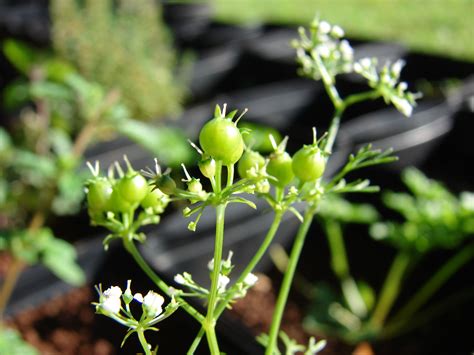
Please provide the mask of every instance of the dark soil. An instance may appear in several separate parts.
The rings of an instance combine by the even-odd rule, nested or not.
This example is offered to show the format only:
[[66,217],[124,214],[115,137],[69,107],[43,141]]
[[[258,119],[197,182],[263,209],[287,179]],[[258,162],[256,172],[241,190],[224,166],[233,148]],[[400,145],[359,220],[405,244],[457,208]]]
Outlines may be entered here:
[[[268,333],[272,321],[274,308],[276,301],[276,291],[271,279],[265,275],[259,274],[259,280],[255,286],[250,290],[245,298],[238,301],[233,305],[231,315],[239,319],[250,328],[255,336],[264,332]],[[301,309],[294,300],[289,299],[282,321],[282,329],[290,338],[294,339],[301,344],[307,344],[310,336],[302,327],[303,313]],[[347,354],[351,353],[351,348],[334,339],[328,339],[321,335],[315,339],[318,340],[325,338],[328,342],[325,348],[321,353],[323,355],[336,354]],[[358,355],[370,355],[372,352],[357,352]]]
[[26,310],[19,314],[12,320],[8,322],[10,326],[19,330],[26,341],[38,349],[42,354],[53,355],[67,354],[108,355],[115,353],[115,345],[97,335],[94,310],[91,304],[93,300],[92,290],[88,287],[83,287],[74,290],[62,296],[53,299],[40,307]]

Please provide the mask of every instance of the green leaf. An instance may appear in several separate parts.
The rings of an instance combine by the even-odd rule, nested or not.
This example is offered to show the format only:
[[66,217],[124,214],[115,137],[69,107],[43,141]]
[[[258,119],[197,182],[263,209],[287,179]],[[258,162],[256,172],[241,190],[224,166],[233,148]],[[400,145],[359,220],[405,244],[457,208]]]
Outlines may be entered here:
[[274,149],[270,140],[269,136],[272,135],[277,145],[282,141],[281,134],[275,129],[271,127],[258,124],[250,122],[245,122],[240,121],[238,125],[241,130],[246,130],[249,132],[247,134],[243,134],[243,138],[245,143],[247,147],[251,147],[251,149],[257,151],[261,153],[271,153]]
[[55,160],[51,157],[41,156],[26,150],[21,150],[17,149],[14,153],[15,168],[19,175],[24,179],[33,185],[40,187],[48,181],[55,178],[57,173],[57,168]]
[[170,166],[178,166],[182,163],[187,164],[194,161],[195,153],[188,143],[186,138],[182,131],[176,128],[162,126],[158,127],[142,122],[130,119],[126,119],[119,122],[117,126],[119,132],[141,145],[157,156],[159,160]]
[[19,79],[6,86],[3,92],[3,101],[5,108],[11,110],[23,105],[30,100],[30,96],[29,83],[23,79]]
[[6,202],[8,193],[8,182],[0,177],[0,211],[4,206],[2,205]]
[[73,144],[70,135],[65,132],[64,130],[60,129],[50,128],[49,133],[49,138],[54,151],[55,151],[56,155],[61,156],[69,155],[72,151]]
[[373,225],[371,229],[371,234],[374,239],[385,240],[400,249],[418,253],[425,253],[433,249],[440,248],[450,249],[459,246],[465,239],[473,236],[474,226],[474,209],[466,208],[466,192],[458,198],[451,193],[440,183],[428,178],[421,172],[415,169],[406,169],[401,176],[411,191],[411,194],[404,192],[384,192],[383,201],[387,207],[395,210],[403,216],[403,221],[387,221]]
[[21,72],[26,76],[28,75],[34,64],[38,62],[39,56],[32,48],[21,42],[16,40],[9,39],[4,42],[3,47],[3,52],[10,62],[12,64]]
[[0,354],[19,355],[39,355],[38,351],[24,340],[22,338],[18,331],[13,329],[2,327],[0,331]]
[[42,254],[41,260],[44,265],[58,277],[64,281],[75,286],[79,286],[84,284],[86,280],[85,275],[80,266],[76,262],[76,252],[73,246],[64,240],[53,237],[45,247]]
[[322,200],[318,214],[319,215],[324,218],[332,219],[344,223],[374,223],[379,217],[379,215],[375,208],[368,204],[358,204],[352,203],[341,197],[331,194]]
[[7,131],[0,127],[0,152],[3,152],[10,148],[11,144],[11,140],[10,136]]
[[81,203],[84,197],[84,189],[83,187],[86,177],[74,171],[70,171],[68,172],[63,172],[58,181],[58,193],[55,197],[52,206],[53,212],[58,215],[64,215],[73,214],[79,211]]
[[50,58],[43,65],[48,79],[51,80],[62,83],[65,82],[66,78],[70,75],[76,73],[75,68],[69,63],[62,60],[58,58]]
[[32,98],[38,99],[42,99],[54,101],[73,101],[74,97],[69,89],[64,85],[49,81],[35,81],[30,86],[30,93]]
[[449,199],[453,200],[455,198],[440,182],[430,179],[424,175],[421,171],[415,168],[408,168],[403,171],[402,176],[403,181],[414,195],[427,198],[434,199],[440,198],[441,199]]

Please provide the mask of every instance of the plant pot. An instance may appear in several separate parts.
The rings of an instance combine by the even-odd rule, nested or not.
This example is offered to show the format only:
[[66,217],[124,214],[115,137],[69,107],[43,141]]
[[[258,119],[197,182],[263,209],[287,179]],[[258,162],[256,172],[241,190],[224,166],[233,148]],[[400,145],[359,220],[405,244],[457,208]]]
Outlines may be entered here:
[[196,39],[200,34],[204,32],[211,21],[212,9],[209,4],[201,3],[173,3],[167,1],[163,3],[163,17],[168,26],[170,27],[173,33],[176,44],[181,47],[186,45]]
[[0,1],[0,38],[13,37],[29,41],[41,45],[49,44],[50,34],[48,15],[47,2],[43,0],[39,1],[19,1],[14,4]]
[[416,107],[412,117],[406,118],[394,108],[389,108],[371,113],[354,119],[347,123],[342,124],[338,138],[338,145],[343,146],[353,146],[353,151],[357,151],[362,147],[370,143],[376,149],[386,150],[392,148],[394,152],[399,158],[397,162],[386,165],[389,169],[399,169],[412,165],[419,165],[453,127],[453,111],[446,101],[440,102],[422,102]]

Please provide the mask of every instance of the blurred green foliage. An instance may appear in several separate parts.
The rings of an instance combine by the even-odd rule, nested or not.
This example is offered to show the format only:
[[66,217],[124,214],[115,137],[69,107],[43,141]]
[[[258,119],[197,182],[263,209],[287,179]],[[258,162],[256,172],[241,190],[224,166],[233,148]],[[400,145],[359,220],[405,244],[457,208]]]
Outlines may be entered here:
[[161,19],[161,9],[154,0],[119,1],[103,0],[99,1],[89,0],[83,2],[73,1],[53,0],[50,5],[53,26],[52,35],[54,48],[59,56],[76,66],[81,74],[88,80],[92,80],[110,89],[118,89],[126,106],[131,110],[132,117],[145,120],[176,114],[180,111],[185,92],[184,80],[175,72],[177,61],[176,54],[171,45],[171,39]]
[[474,0],[427,0],[423,1],[403,0],[251,0],[230,1],[226,0],[213,0],[217,19],[228,22],[267,21],[278,23],[298,24],[309,22],[315,14],[328,21],[342,26],[351,37],[375,40],[386,40],[400,42],[415,50],[474,61],[474,25],[472,18],[474,11]]

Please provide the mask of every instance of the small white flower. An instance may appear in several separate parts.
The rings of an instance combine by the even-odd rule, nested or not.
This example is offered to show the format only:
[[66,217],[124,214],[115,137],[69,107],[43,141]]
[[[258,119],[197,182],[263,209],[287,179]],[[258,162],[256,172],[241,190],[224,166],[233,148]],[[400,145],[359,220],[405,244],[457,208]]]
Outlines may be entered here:
[[122,290],[117,286],[113,286],[104,291],[100,298],[99,308],[105,313],[109,313],[116,314],[120,312],[121,306],[121,300]]
[[111,297],[115,298],[119,298],[122,294],[122,291],[120,287],[116,286],[112,286],[103,292],[103,296],[107,298]]
[[330,55],[330,50],[328,46],[324,44],[321,44],[317,46],[317,51],[322,58],[328,58]]
[[174,278],[174,281],[179,284],[183,285],[186,284],[186,280],[185,279],[181,274],[177,274]]
[[339,50],[341,53],[344,60],[348,61],[352,61],[353,59],[354,50],[353,49],[347,40],[342,40],[339,45]]
[[400,59],[399,59],[391,66],[391,70],[392,74],[398,78],[400,75],[402,69],[405,64],[405,61]]
[[344,31],[340,26],[336,25],[334,25],[331,31],[331,33],[334,37],[339,38],[343,37],[345,33],[344,32]]
[[143,300],[143,308],[147,315],[151,317],[155,317],[159,315],[162,311],[162,306],[164,302],[164,298],[160,295],[157,293],[153,291],[149,291],[146,295]]
[[359,62],[363,69],[368,70],[371,68],[372,64],[372,60],[369,58],[362,58]]
[[207,265],[208,269],[208,270],[212,271],[214,268],[214,258],[210,260]]
[[353,64],[353,68],[354,72],[359,73],[359,74],[362,73],[363,69],[360,63],[357,62]]
[[135,295],[133,297],[135,300],[141,303],[143,303],[143,297],[141,293],[135,293]]
[[247,287],[251,287],[255,285],[258,280],[258,278],[255,274],[249,273],[245,278],[243,282]]
[[226,288],[226,287],[230,281],[230,280],[227,276],[223,275],[219,275],[218,282],[218,292],[221,293],[225,292]]
[[468,192],[462,192],[460,196],[460,200],[462,208],[469,211],[474,211],[474,193]]
[[321,34],[328,34],[331,30],[331,26],[328,22],[324,21],[321,21],[319,24],[318,29]]
[[408,86],[406,82],[401,82],[398,84],[398,88],[399,92],[403,92],[407,90]]
[[109,313],[116,314],[120,312],[121,306],[121,299],[119,298],[113,297],[109,297],[102,300],[99,306],[101,306],[100,307],[104,313]]
[[404,115],[408,117],[410,117],[412,113],[413,109],[412,105],[410,104],[408,100],[397,96],[393,96],[392,95],[391,100],[395,107]]

